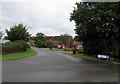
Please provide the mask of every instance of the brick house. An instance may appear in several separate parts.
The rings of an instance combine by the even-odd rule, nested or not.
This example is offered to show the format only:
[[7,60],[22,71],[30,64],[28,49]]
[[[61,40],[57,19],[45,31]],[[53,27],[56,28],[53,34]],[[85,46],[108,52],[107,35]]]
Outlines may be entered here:
[[74,40],[72,36],[68,36],[67,43],[66,47],[64,44],[60,43],[60,39],[62,36],[63,35],[59,36],[49,36],[45,37],[48,39],[46,40],[52,40],[53,41],[55,46],[58,47],[59,46],[63,46],[67,48],[73,48],[73,46],[76,46],[78,48],[82,48],[83,46],[82,47],[82,42],[76,41]]
[[62,42],[61,44],[60,39],[62,38],[62,34],[61,36],[48,36],[47,35],[46,40],[51,40],[55,43],[54,44],[57,48],[62,46],[63,48],[67,47],[66,48],[72,47],[72,43],[73,41],[72,36],[67,36],[68,38],[66,42],[67,42],[66,47]]
[[83,48],[83,46],[82,42],[77,41],[73,41],[73,45],[77,47],[75,48]]
[[[60,42],[60,38],[61,39],[63,35],[59,35],[61,36],[46,36],[46,43],[48,40],[52,40],[54,42],[54,46],[58,48],[58,47],[62,46],[63,48],[67,47],[65,48],[72,48],[74,45],[78,48],[82,47],[82,42],[75,41],[72,36],[67,36],[68,38],[66,42],[67,42],[66,46]],[[30,38],[29,42],[31,46],[34,46],[35,44],[35,37],[34,36]]]

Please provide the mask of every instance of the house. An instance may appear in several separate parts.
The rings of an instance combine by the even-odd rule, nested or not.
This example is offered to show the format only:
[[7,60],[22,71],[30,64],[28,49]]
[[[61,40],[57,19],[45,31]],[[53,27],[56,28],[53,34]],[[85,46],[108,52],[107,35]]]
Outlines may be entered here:
[[29,42],[29,43],[31,46],[35,46],[35,37],[33,36],[34,37],[30,37]]
[[[77,41],[73,39],[73,37],[69,35],[68,37],[67,35],[67,39],[66,42],[65,40],[66,44],[65,46],[64,43],[61,42],[61,38],[64,36],[62,35],[58,36],[48,36],[44,37],[46,38],[46,43],[48,40],[52,40],[54,44],[55,47],[60,48],[73,48],[73,46],[77,46],[75,47],[80,48],[82,47],[82,42]],[[32,36],[34,37],[31,37],[29,41],[30,43],[30,45],[34,46],[35,44],[35,38],[37,37]]]
[[75,48],[79,48],[77,49],[82,48],[83,48],[83,43],[78,41],[73,41],[73,45],[77,47]]
[[65,44],[61,42],[61,38],[64,36],[62,35],[58,36],[48,36],[47,35],[46,40],[52,40],[53,41],[55,46],[58,48],[66,48],[64,47],[68,48],[72,47],[72,43],[73,41],[72,36],[67,36],[66,45],[63,45]]

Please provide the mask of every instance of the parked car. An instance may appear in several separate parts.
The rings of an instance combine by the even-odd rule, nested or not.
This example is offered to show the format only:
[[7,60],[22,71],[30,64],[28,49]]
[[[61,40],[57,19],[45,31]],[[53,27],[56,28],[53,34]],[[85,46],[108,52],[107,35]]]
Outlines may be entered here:
[[66,47],[63,45],[58,45],[57,48],[60,49],[64,49]]

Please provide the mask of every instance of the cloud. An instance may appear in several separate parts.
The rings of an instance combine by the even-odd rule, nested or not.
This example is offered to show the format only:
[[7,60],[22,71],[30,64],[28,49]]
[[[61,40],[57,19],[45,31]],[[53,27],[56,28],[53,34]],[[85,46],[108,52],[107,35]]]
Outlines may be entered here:
[[22,23],[28,26],[29,27],[33,27],[29,29],[29,32],[34,35],[39,32],[41,32],[45,34],[46,35],[58,35],[62,34],[67,33],[73,36],[75,36],[75,34],[74,30],[75,26],[74,22],[70,22],[69,20],[70,16],[70,12],[72,12],[73,8],[74,7],[76,2],[79,2],[79,0],[46,0],[29,0],[23,1],[25,0],[19,1],[11,0],[5,1],[7,0],[2,0],[2,25],[0,24],[5,30],[5,28],[9,29],[10,27],[11,26],[15,24]]

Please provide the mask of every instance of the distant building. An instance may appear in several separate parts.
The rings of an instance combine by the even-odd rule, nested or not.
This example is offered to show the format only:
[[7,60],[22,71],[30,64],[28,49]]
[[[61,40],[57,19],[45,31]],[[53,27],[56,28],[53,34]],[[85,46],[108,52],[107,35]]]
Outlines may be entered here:
[[72,43],[73,41],[72,36],[66,36],[68,37],[66,47],[62,42],[61,44],[60,39],[62,38],[62,34],[61,36],[48,36],[47,35],[46,40],[52,40],[53,41],[55,46],[58,48],[66,48],[64,47],[68,48],[72,47]]
[[29,42],[29,43],[31,46],[35,46],[35,37],[33,36],[34,37],[30,37]]
[[83,48],[83,46],[82,42],[77,41],[73,41],[73,45],[77,47],[75,48]]
[[[68,48],[72,48],[74,45],[78,48],[81,48],[82,46],[82,42],[76,41],[74,40],[72,36],[68,36],[68,38],[66,46],[60,42],[60,40],[62,36],[62,35],[58,36],[46,36],[46,43],[48,40],[52,40],[54,44],[55,47],[60,48],[66,48],[64,47]],[[30,43],[30,45],[34,46],[35,44],[35,38],[37,37],[32,36],[34,37],[31,37],[29,41]]]

